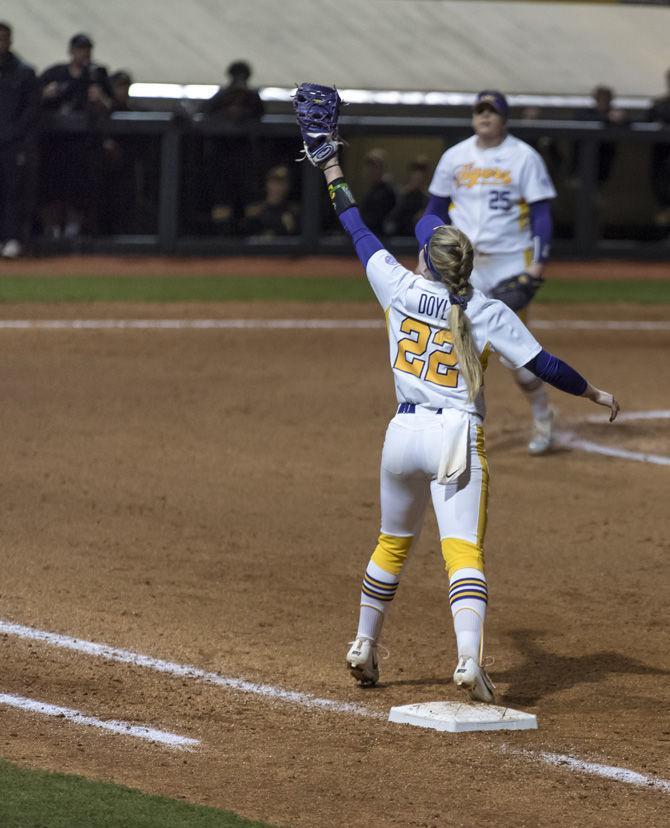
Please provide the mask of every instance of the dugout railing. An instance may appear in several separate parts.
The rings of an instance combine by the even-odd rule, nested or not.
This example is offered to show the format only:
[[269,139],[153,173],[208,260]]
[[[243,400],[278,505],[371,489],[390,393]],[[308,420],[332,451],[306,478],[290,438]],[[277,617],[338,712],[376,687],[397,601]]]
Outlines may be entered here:
[[[292,164],[300,148],[293,116],[280,114],[265,116],[261,122],[243,128],[195,120],[170,112],[122,112],[93,127],[88,121],[57,117],[44,124],[41,141],[43,164],[51,133],[90,133],[102,138],[145,141],[147,162],[134,197],[148,202],[145,219],[129,231],[87,235],[74,239],[47,239],[37,230],[29,242],[34,252],[147,253],[186,255],[344,254],[351,251],[347,238],[323,222],[330,217],[320,173],[308,164]],[[554,256],[569,258],[619,257],[664,260],[670,255],[670,227],[653,220],[660,206],[652,195],[650,164],[652,146],[670,145],[670,127],[644,122],[604,128],[598,122],[557,120],[510,120],[510,130],[520,138],[544,149],[553,147],[560,162],[560,170],[550,170],[558,189]],[[197,162],[197,148],[208,141],[247,136],[253,149],[251,175],[260,183],[263,170],[278,159],[287,164],[296,178],[294,189],[300,207],[301,225],[298,235],[272,237],[219,235],[214,226],[201,233],[190,219],[188,200],[202,191],[215,171]],[[385,140],[407,141],[409,158],[412,141],[429,138],[439,142],[439,151],[472,134],[468,118],[389,116],[342,116],[340,129],[352,146],[373,136],[381,147]],[[612,177],[603,182],[600,161],[602,148],[609,146],[619,158]],[[412,237],[392,237],[385,240],[394,251],[410,253],[416,248]],[[344,166],[348,177],[356,177],[347,160],[349,150],[344,149]],[[609,223],[603,218],[608,211],[624,218]]]

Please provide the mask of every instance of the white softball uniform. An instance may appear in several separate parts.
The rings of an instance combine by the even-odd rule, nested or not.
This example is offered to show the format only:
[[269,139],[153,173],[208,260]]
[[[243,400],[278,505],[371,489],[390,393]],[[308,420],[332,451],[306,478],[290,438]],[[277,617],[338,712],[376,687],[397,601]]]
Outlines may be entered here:
[[[390,357],[399,408],[388,428],[381,461],[382,532],[396,536],[416,535],[431,492],[442,537],[459,538],[481,545],[485,516],[488,477],[482,425],[485,414],[483,389],[473,403],[468,401],[467,387],[461,374],[448,323],[450,305],[446,285],[426,279],[406,269],[387,250],[378,250],[368,261],[366,271],[372,288],[386,315]],[[541,347],[516,314],[500,301],[489,299],[475,288],[468,302],[466,311],[476,348],[485,367],[489,351],[495,350],[515,367],[523,366],[541,351]]]
[[451,198],[449,214],[452,223],[469,237],[476,252],[471,284],[486,294],[501,280],[524,271],[534,259],[528,207],[533,202],[556,198],[556,192],[541,156],[531,146],[509,134],[499,146],[491,148],[477,147],[477,136],[474,135],[447,150],[438,163],[429,190],[432,195]]

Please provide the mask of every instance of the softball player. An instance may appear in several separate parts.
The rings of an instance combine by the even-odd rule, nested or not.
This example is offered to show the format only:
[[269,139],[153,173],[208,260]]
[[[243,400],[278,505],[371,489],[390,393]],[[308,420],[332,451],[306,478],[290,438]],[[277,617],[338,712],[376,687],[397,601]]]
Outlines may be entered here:
[[[434,214],[463,231],[473,244],[475,253],[471,284],[486,295],[502,299],[517,311],[527,304],[541,281],[543,267],[548,257],[552,233],[550,201],[557,196],[543,160],[531,146],[507,133],[508,104],[503,94],[496,91],[483,91],[477,96],[472,119],[474,135],[447,150],[438,163],[429,190],[431,197],[425,213]],[[528,450],[533,455],[543,454],[551,448],[553,415],[544,383],[526,369],[516,367],[502,359],[506,365],[514,370],[515,379],[532,407],[534,426]],[[512,277],[521,277],[530,293],[520,302],[508,302],[503,285]]]
[[423,216],[415,230],[421,250],[418,275],[399,264],[364,224],[335,154],[322,165],[332,203],[346,232],[351,236],[374,292],[386,314],[390,356],[399,406],[387,430],[381,461],[381,533],[363,578],[358,631],[345,659],[352,674],[361,685],[374,685],[378,679],[377,645],[386,611],[395,595],[405,561],[415,538],[419,533],[428,501],[431,497],[440,532],[442,552],[449,577],[449,594],[459,656],[453,680],[475,700],[494,702],[494,687],[482,666],[484,622],[487,600],[483,545],[486,526],[489,475],[483,433],[484,415],[483,374],[490,349],[496,351],[516,369],[524,368],[566,392],[581,395],[610,408],[612,421],[620,408],[611,394],[594,388],[567,364],[544,351],[516,314],[502,302],[488,298],[470,284],[474,248],[464,233],[433,215]]

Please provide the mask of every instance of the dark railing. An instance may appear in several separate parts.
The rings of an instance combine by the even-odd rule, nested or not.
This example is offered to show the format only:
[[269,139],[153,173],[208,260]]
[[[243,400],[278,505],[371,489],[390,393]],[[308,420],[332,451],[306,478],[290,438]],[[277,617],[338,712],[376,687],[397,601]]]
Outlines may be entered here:
[[[290,164],[299,147],[294,119],[289,115],[266,115],[261,122],[244,128],[184,118],[173,113],[151,112],[116,113],[111,119],[97,126],[95,131],[102,137],[143,137],[158,144],[151,176],[155,178],[152,229],[120,235],[94,235],[72,241],[49,241],[38,236],[32,241],[36,252],[140,252],[187,255],[347,253],[351,249],[347,239],[338,233],[324,232],[324,190],[320,173],[306,163],[290,169],[300,177],[294,188],[300,204],[301,224],[298,236],[247,237],[197,233],[183,218],[185,190],[197,191],[202,182],[192,181],[187,169],[187,148],[205,140],[247,137],[252,148],[277,142],[287,149],[283,160]],[[557,256],[582,258],[609,256],[662,259],[670,256],[670,228],[653,226],[654,201],[650,188],[648,164],[638,156],[649,155],[653,144],[670,144],[670,128],[653,123],[634,123],[627,126],[603,128],[599,123],[584,121],[510,121],[510,132],[529,143],[550,142],[563,147],[563,169],[560,176],[553,174],[563,205],[553,252]],[[409,157],[411,140],[434,138],[445,148],[472,134],[469,118],[370,116],[342,116],[340,129],[353,146],[357,140],[373,138],[382,146],[385,137],[407,139]],[[603,198],[624,207],[631,195],[631,185],[625,181],[626,168],[634,161],[643,172],[632,186],[645,189],[649,216],[639,223],[633,215],[632,227],[609,235],[602,222]],[[602,145],[613,144],[623,159],[618,165],[624,175],[620,185],[610,180],[606,197],[598,177],[598,158]],[[56,118],[45,127],[41,145],[51,133],[84,133],[92,129],[88,123]],[[414,250],[414,240],[406,237],[388,239],[389,246],[400,253]],[[344,163],[348,176],[354,174],[347,166],[346,153]],[[249,171],[258,178],[264,170]]]

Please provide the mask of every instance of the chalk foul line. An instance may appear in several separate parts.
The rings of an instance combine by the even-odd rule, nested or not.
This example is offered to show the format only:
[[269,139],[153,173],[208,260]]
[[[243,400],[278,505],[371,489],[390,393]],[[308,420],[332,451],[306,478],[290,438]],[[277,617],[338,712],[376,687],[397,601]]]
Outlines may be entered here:
[[[307,329],[338,330],[367,329],[385,329],[385,322],[380,319],[304,319],[84,319],[0,320],[0,330],[195,330],[276,329],[294,330]],[[574,330],[655,331],[670,331],[670,320],[535,320],[530,323],[531,328],[542,330]]]
[[48,716],[61,718],[78,725],[89,726],[117,734],[125,735],[176,748],[187,749],[195,747],[201,744],[199,740],[144,726],[134,725],[124,721],[116,720],[104,720],[91,716],[86,715],[80,711],[71,708],[63,707],[12,694],[0,693],[0,705],[8,706],[30,712]]
[[306,708],[317,709],[374,718],[385,718],[383,715],[355,703],[345,703],[330,699],[316,697],[310,694],[286,689],[233,677],[228,677],[192,666],[159,659],[108,645],[35,629],[0,619],[0,634],[12,635],[23,639],[38,641],[112,661],[130,664],[170,675],[193,679],[240,692],[263,696],[276,700],[300,705]]
[[543,751],[534,751],[519,749],[513,749],[503,745],[503,752],[506,753],[525,757],[532,760],[539,760],[546,764],[557,767],[562,767],[569,770],[635,786],[662,791],[670,794],[670,780],[664,779],[643,774],[621,767],[586,761],[569,755]]
[[580,438],[572,432],[557,432],[554,439],[557,445],[572,449],[578,449],[590,453],[599,454],[616,458],[648,463],[657,465],[670,466],[670,457],[649,453],[632,451],[608,446],[592,441]]
[[[670,419],[670,410],[648,410],[644,411],[620,412],[617,417],[613,425],[616,426],[623,422],[633,422],[643,420]],[[590,415],[582,421],[601,425],[608,424],[608,419],[607,415]]]
[[[259,684],[236,678],[230,678],[192,666],[161,660],[124,649],[33,628],[0,619],[0,634],[12,635],[25,639],[37,641],[109,660],[132,664],[159,672],[203,681],[230,689],[291,703],[306,708],[360,716],[386,721],[387,716],[359,705],[320,698],[301,692],[291,691],[265,684]],[[598,776],[609,780],[670,793],[670,780],[649,776],[624,768],[589,762],[567,755],[553,753],[511,749],[503,745],[500,750],[505,753],[510,753],[536,761],[582,773]],[[49,707],[59,711],[50,715],[59,715],[68,708]],[[116,724],[124,726],[128,723],[104,722],[104,725]],[[68,711],[80,716],[78,711]]]

